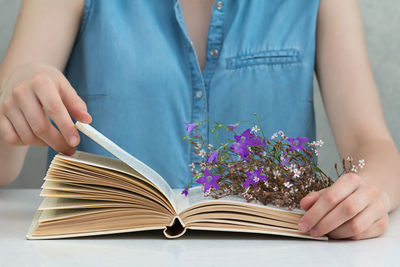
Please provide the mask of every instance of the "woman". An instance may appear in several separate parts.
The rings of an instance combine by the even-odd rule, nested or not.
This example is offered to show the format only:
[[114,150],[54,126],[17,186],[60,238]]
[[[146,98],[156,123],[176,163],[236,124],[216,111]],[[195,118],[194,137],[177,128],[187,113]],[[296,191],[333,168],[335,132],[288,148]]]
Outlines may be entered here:
[[[265,132],[272,133],[281,129],[290,136],[305,136],[315,140],[315,128],[312,93],[312,79],[315,68],[330,123],[341,158],[350,155],[356,159],[365,159],[367,166],[357,174],[344,174],[330,188],[312,193],[302,200],[301,205],[306,212],[299,224],[299,229],[317,236],[327,234],[333,238],[365,239],[381,235],[387,227],[389,212],[397,207],[400,201],[400,163],[398,152],[386,127],[367,55],[357,0],[326,0],[300,1],[296,0],[246,1],[195,1],[191,0],[151,1],[65,1],[43,0],[23,2],[12,41],[0,67],[1,96],[0,105],[0,167],[3,171],[0,182],[5,185],[17,177],[22,165],[29,145],[48,145],[58,152],[72,154],[79,143],[78,149],[100,154],[104,153],[99,146],[79,136],[71,118],[94,125],[100,131],[160,173],[174,187],[183,187],[191,177],[187,165],[199,157],[180,139],[184,134],[183,122],[198,121],[208,118],[225,123],[247,119],[257,111]],[[197,129],[206,137],[210,131],[205,125]],[[57,125],[58,130],[47,120],[47,116]]]

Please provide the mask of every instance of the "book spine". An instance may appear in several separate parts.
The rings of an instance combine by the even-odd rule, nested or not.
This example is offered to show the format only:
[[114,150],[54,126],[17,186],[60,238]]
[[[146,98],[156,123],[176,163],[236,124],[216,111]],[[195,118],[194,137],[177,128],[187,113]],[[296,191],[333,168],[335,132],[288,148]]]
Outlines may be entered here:
[[186,232],[186,228],[185,225],[179,216],[175,216],[172,220],[169,226],[166,226],[163,232],[166,237],[170,239],[172,239],[177,238],[181,236]]

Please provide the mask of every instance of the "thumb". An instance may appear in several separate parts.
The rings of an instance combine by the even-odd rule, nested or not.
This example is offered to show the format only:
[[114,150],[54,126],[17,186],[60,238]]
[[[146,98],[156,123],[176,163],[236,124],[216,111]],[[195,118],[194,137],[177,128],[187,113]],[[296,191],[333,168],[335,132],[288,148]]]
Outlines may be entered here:
[[64,76],[61,80],[61,85],[60,94],[63,102],[71,116],[76,120],[85,123],[90,123],[92,122],[92,118],[88,112],[87,113],[87,108],[86,103],[82,100],[68,81]]

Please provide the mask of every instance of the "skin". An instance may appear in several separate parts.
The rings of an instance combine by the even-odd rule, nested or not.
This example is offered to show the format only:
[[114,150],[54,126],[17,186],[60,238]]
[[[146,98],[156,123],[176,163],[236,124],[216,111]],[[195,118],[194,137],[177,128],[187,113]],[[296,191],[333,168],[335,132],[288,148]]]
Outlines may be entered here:
[[384,233],[388,224],[388,213],[396,208],[400,201],[400,156],[385,124],[378,93],[371,69],[366,48],[360,11],[357,0],[322,0],[318,16],[316,63],[316,74],[320,84],[322,97],[338,150],[341,158],[346,158],[349,154],[356,160],[365,158],[366,166],[356,174],[347,174],[340,177],[335,184],[327,189],[312,193],[302,199],[301,206],[306,212],[299,224],[299,230],[308,231],[314,236],[328,235],[333,238],[340,238],[363,239],[375,237]]
[[[72,155],[79,140],[79,135],[69,115],[80,121],[90,123],[92,119],[86,110],[86,105],[79,97],[61,72],[64,68],[72,48],[74,40],[78,30],[83,7],[83,0],[42,0],[40,1],[23,1],[18,17],[13,36],[7,51],[0,65],[0,167],[2,171],[0,175],[0,186],[4,186],[15,180],[22,168],[29,145],[49,145],[57,151]],[[57,131],[49,122],[44,112],[46,111],[62,132]],[[76,140],[69,141],[74,135]]]
[[[382,235],[386,229],[388,222],[388,213],[400,204],[400,156],[385,124],[376,86],[372,73],[366,49],[361,18],[357,0],[322,0],[318,15],[316,61],[316,71],[324,103],[340,156],[345,159],[350,154],[355,160],[365,159],[366,165],[359,173],[342,175],[334,185],[326,189],[312,193],[302,199],[301,206],[306,212],[299,224],[299,230],[308,231],[315,236],[327,235],[333,238],[365,239]],[[69,154],[73,153],[79,141],[79,136],[70,116],[83,122],[90,123],[91,118],[86,109],[86,105],[79,97],[62,74],[78,30],[83,7],[83,0],[48,0],[34,1],[30,0],[23,2],[12,40],[0,67],[0,170],[0,185],[4,185],[14,180],[20,172],[29,145],[49,145],[57,151]],[[200,66],[204,68],[206,47],[206,37],[211,13],[212,1],[181,0],[186,25],[196,50]],[[59,132],[48,123],[46,112],[59,128]],[[203,13],[202,17],[193,15]]]

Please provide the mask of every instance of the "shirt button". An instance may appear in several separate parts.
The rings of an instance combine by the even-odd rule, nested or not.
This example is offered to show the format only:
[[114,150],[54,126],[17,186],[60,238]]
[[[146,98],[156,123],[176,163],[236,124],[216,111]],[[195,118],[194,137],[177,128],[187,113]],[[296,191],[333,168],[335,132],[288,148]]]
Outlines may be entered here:
[[201,98],[203,94],[203,91],[201,90],[197,90],[196,93],[196,98]]
[[221,10],[223,6],[223,3],[220,1],[219,0],[216,4],[216,8],[217,10]]
[[217,56],[219,52],[218,49],[212,49],[210,52],[211,56]]

